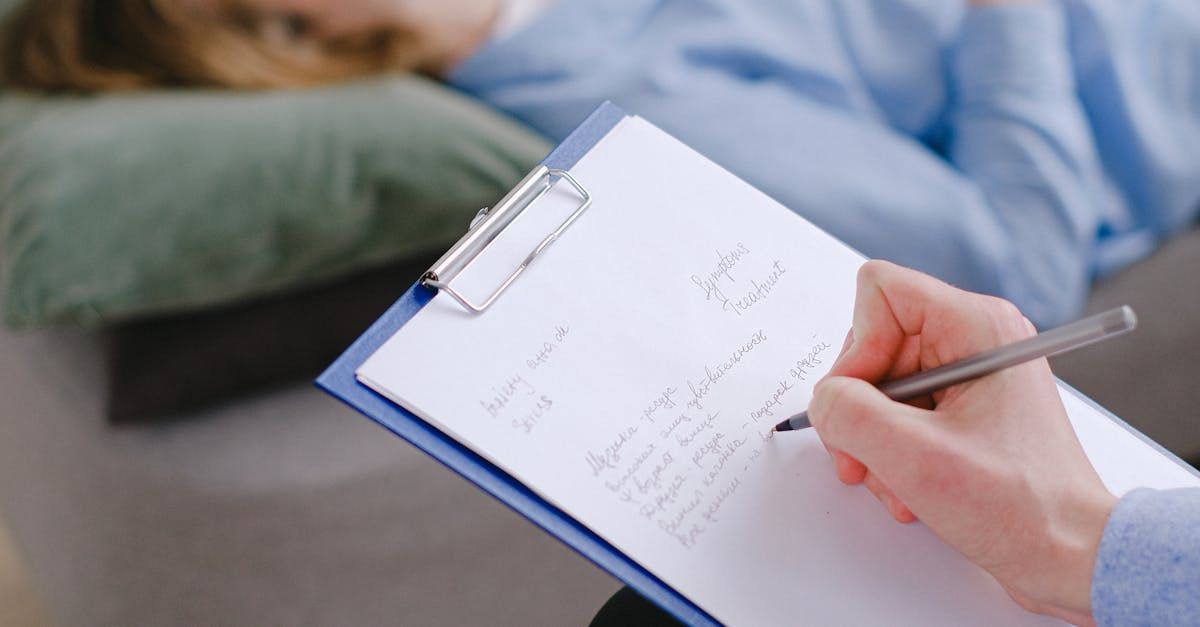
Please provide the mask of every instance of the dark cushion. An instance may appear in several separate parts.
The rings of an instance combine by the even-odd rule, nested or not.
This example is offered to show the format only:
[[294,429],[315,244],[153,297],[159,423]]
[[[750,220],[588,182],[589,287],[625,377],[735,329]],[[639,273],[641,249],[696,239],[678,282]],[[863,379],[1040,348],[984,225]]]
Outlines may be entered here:
[[344,280],[204,311],[123,322],[104,331],[108,382],[108,415],[111,422],[128,424],[183,417],[192,410],[276,386],[314,378],[424,272],[437,256],[432,254],[357,274]]

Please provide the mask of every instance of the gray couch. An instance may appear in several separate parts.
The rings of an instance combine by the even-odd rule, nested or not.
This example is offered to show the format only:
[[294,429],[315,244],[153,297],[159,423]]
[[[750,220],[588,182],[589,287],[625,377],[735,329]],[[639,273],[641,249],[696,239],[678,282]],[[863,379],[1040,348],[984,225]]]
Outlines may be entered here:
[[165,422],[113,427],[106,419],[106,342],[100,334],[55,330],[24,333],[0,331],[0,508],[47,609],[60,625],[321,625],[584,624],[618,585],[615,581],[443,467],[320,392],[305,380]]
[[[105,346],[97,335],[80,331],[51,330],[23,333],[0,331],[0,507],[31,570],[32,581],[55,619],[65,625],[220,624],[224,625],[583,624],[619,584],[430,459],[322,394],[304,380],[164,423],[115,427],[106,422]],[[1200,279],[1200,232],[1193,232],[1170,243],[1154,257],[1098,286],[1092,309],[1128,302],[1138,310],[1144,325],[1137,334],[1055,361],[1058,373],[1181,456],[1200,461],[1200,425],[1194,409],[1200,401]]]

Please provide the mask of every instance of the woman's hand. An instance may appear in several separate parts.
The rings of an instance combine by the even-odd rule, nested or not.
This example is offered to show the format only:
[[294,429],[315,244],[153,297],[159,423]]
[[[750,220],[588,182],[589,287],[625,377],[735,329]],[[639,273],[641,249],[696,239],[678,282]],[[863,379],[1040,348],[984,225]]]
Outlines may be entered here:
[[961,291],[925,275],[874,260],[860,269],[852,330],[842,354],[827,377],[817,385],[809,412],[815,428],[833,456],[838,477],[847,484],[864,484],[899,522],[923,521],[937,536],[993,575],[1022,607],[1082,624],[1091,623],[1090,587],[1097,546],[1116,498],[1105,489],[1078,442],[1045,359],[1018,366],[903,404],[889,400],[872,385],[951,362],[1034,334],[1034,328],[1009,302]]

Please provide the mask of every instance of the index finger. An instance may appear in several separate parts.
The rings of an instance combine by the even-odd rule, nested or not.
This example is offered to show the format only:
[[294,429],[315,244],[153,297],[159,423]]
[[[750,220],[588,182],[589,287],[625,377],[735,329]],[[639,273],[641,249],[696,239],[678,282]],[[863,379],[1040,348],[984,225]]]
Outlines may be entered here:
[[832,368],[830,375],[852,377],[874,382],[937,366],[1030,334],[1033,329],[1014,306],[1002,300],[961,290],[925,274],[886,262],[873,260],[866,263],[859,269],[852,330],[853,340],[845,355]]

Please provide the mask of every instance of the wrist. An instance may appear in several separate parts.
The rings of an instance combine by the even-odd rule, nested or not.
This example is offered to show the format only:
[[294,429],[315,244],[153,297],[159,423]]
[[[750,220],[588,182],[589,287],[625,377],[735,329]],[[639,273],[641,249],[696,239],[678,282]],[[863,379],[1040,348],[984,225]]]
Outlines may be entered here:
[[1040,611],[1079,624],[1092,623],[1091,588],[1098,550],[1105,527],[1118,499],[1102,487],[1095,490],[1059,499],[1057,511],[1049,516],[1045,532],[1046,548],[1039,573],[1034,574],[1026,591],[1028,597],[1041,606]]

